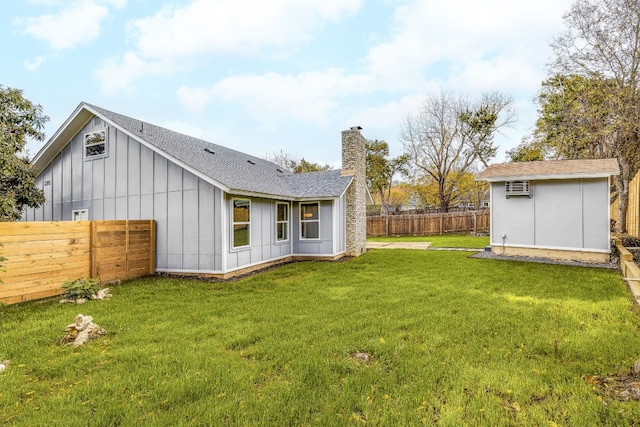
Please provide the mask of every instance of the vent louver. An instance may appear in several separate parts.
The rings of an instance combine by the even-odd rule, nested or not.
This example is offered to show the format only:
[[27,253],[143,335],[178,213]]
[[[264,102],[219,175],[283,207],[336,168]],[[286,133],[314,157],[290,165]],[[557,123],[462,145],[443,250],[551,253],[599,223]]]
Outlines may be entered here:
[[505,184],[505,189],[506,197],[508,198],[512,196],[531,196],[531,188],[530,181],[506,181]]

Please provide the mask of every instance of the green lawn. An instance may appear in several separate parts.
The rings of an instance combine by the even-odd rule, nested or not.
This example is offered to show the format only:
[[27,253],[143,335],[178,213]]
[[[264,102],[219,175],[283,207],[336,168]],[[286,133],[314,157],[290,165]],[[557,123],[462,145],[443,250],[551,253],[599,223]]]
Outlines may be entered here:
[[[236,282],[212,283],[154,277],[127,282],[113,289],[113,299],[77,306],[48,301],[0,307],[0,359],[12,359],[6,371],[0,374],[0,424],[15,426],[193,426],[199,425],[332,426],[352,425],[527,426],[626,426],[640,420],[640,403],[611,400],[599,395],[585,376],[627,372],[640,355],[640,321],[619,273],[610,270],[468,258],[468,253],[409,250],[377,250],[345,262],[298,262]],[[76,349],[55,344],[78,312],[91,315],[109,334]],[[358,351],[372,356],[368,364],[351,358]]]
[[371,237],[367,238],[368,241],[379,242],[431,242],[431,247],[465,248],[483,248],[489,245],[489,236],[478,236],[451,234],[444,235],[420,236],[404,236],[382,237]]

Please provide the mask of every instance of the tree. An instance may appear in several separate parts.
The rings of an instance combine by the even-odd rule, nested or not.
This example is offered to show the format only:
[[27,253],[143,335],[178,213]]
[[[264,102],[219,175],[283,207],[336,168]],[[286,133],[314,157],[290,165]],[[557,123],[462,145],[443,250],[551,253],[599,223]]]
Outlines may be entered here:
[[[559,157],[573,158],[610,156],[617,159],[622,173],[615,180],[619,201],[619,219],[615,231],[625,232],[629,184],[640,166],[639,146],[640,142],[640,95],[638,91],[640,80],[640,0],[577,0],[563,17],[567,27],[566,31],[554,39],[551,45],[555,57],[551,67],[553,77],[547,81],[553,91],[553,97],[543,99],[551,109],[556,107],[562,120],[555,121],[562,127],[555,128],[547,124],[548,118],[543,116],[537,130],[547,139],[558,138],[558,142],[553,143]],[[566,94],[567,82],[571,91]],[[587,104],[584,109],[578,108],[581,104]],[[579,137],[586,138],[580,142]]]
[[523,139],[519,145],[510,150],[505,151],[507,156],[511,162],[540,161],[547,159],[547,150],[543,144],[529,136],[523,138]]
[[433,208],[439,208],[438,184],[428,175],[422,175],[413,182],[413,194],[417,202],[416,204],[418,208],[426,209]]
[[323,171],[331,169],[330,165],[322,165],[315,163],[308,162],[303,158],[298,158],[297,155],[293,155],[280,150],[280,152],[267,154],[264,158],[282,167],[295,173],[301,173]]
[[461,132],[475,154],[477,159],[482,163],[485,168],[489,166],[488,162],[496,156],[498,147],[495,146],[493,139],[496,133],[502,128],[510,125],[514,122],[516,115],[513,106],[513,100],[499,92],[492,92],[490,93],[483,93],[479,102],[474,106],[468,107],[460,113]]
[[[451,181],[455,183],[452,193],[452,198],[451,206],[457,206],[476,209],[482,206],[482,202],[488,198],[489,190],[488,183],[475,180],[475,174],[470,172],[453,172]],[[428,208],[433,207],[441,209],[440,202],[438,195],[438,183],[429,176],[423,176],[413,184],[412,192],[416,197],[422,207]]]
[[44,193],[35,187],[36,172],[26,154],[25,148],[28,138],[43,142],[45,136],[42,130],[49,117],[42,115],[42,107],[31,102],[24,98],[21,90],[0,86],[0,221],[12,221],[20,219],[22,215],[22,209],[26,204],[30,207],[38,207],[44,203]]
[[315,163],[307,162],[304,158],[300,158],[302,159],[293,167],[292,171],[295,173],[303,173],[312,172],[325,171],[331,169],[331,166],[327,165],[322,165]]
[[497,150],[492,137],[502,128],[511,124],[515,116],[510,99],[499,93],[482,94],[480,99],[474,102],[464,97],[457,97],[444,93],[428,96],[416,115],[408,117],[402,128],[401,137],[405,150],[415,168],[435,182],[438,190],[438,206],[446,212],[454,204],[456,180],[463,173],[471,170],[478,161],[485,165],[495,156]]
[[371,192],[380,196],[381,214],[386,215],[390,200],[394,176],[398,173],[408,174],[407,165],[409,159],[407,155],[401,155],[393,159],[389,159],[389,146],[385,141],[371,140],[366,141],[366,171],[367,183]]
[[474,173],[467,172],[463,172],[456,180],[458,184],[456,190],[456,204],[465,207],[465,209],[479,209],[484,201],[488,199],[489,193],[489,186],[487,182],[483,181],[476,181]]

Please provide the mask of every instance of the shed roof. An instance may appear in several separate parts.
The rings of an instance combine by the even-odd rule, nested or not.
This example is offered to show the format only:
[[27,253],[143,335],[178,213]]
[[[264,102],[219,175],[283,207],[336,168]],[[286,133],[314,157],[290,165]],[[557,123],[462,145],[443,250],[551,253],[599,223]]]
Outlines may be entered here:
[[86,103],[81,103],[75,111],[37,154],[34,159],[34,165],[41,170],[45,168],[93,116],[99,116],[111,125],[118,128],[144,145],[205,180],[229,193],[293,199],[328,198],[340,197],[344,193],[354,177],[335,170],[303,174],[295,174],[272,162],[158,126]]
[[476,180],[493,182],[519,180],[541,180],[587,178],[609,177],[620,173],[617,159],[608,159],[566,160],[557,160],[503,163],[491,165],[477,175]]

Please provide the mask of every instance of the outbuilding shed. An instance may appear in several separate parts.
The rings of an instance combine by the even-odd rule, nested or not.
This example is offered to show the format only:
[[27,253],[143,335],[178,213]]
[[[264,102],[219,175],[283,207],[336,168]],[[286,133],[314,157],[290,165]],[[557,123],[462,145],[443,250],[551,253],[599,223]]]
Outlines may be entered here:
[[588,160],[562,160],[504,163],[491,165],[478,175],[476,179],[490,184],[490,207],[491,211],[490,242],[492,252],[507,255],[531,256],[594,262],[608,262],[610,255],[610,221],[609,212],[611,177],[619,174],[619,167],[616,159],[592,159]]

